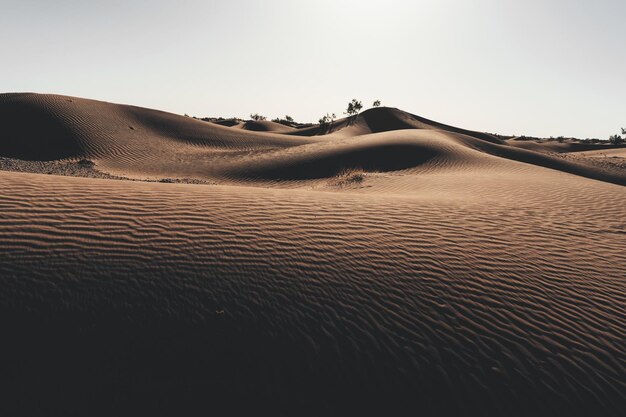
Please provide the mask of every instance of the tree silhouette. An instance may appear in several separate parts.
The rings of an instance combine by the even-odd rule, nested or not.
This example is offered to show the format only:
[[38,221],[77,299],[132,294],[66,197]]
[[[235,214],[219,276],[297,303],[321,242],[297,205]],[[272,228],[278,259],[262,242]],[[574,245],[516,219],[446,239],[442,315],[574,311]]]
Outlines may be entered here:
[[357,115],[363,107],[361,101],[355,100],[357,99],[352,99],[352,100],[348,105],[346,112],[343,113],[349,116]]
[[[620,135],[616,134],[609,137],[609,143],[617,145],[626,142],[626,138],[622,138]],[[626,135],[626,130],[625,128],[621,128],[621,130],[622,134]]]
[[331,124],[336,118],[336,114],[334,113],[331,114],[327,113],[327,114],[321,117],[318,121],[321,126],[327,126]]
[[379,100],[375,100],[373,103],[373,107],[379,107],[381,105],[381,101]]
[[266,117],[261,115],[257,113],[253,113],[255,114],[250,114],[250,118],[253,120],[257,121],[261,121],[266,120]]

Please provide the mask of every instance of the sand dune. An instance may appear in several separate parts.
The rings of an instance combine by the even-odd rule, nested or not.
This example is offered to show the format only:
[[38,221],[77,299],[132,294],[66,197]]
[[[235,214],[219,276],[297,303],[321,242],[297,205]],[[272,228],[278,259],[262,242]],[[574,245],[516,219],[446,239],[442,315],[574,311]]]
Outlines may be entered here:
[[295,128],[288,126],[275,122],[264,120],[259,121],[252,120],[245,122],[242,126],[243,129],[254,131],[275,132],[282,133],[291,132],[296,130]]
[[296,135],[308,136],[333,133],[337,136],[352,136],[373,133],[386,132],[395,130],[414,129],[440,130],[469,135],[484,140],[495,143],[502,143],[502,141],[494,136],[489,134],[462,129],[432,121],[397,109],[382,107],[384,108],[369,109],[360,114],[356,120],[350,118],[346,118],[335,121],[327,127],[314,126],[310,128],[300,129],[290,133]]
[[[423,162],[432,138],[441,138],[442,134],[461,145],[487,154],[622,185],[626,184],[626,173],[597,166],[589,166],[531,150],[518,149],[490,135],[443,125],[396,109],[384,108],[368,110],[358,117],[336,121],[322,135],[319,127],[295,129],[268,121],[252,121],[245,124],[262,126],[266,130],[226,127],[164,112],[136,107],[62,96],[29,94],[7,94],[0,96],[0,122],[4,127],[5,138],[0,144],[0,156],[28,160],[51,160],[88,158],[96,162],[99,170],[110,175],[143,179],[147,178],[158,179],[164,177],[227,181],[239,181],[242,176],[250,178],[257,176],[281,180],[302,179],[333,175],[342,170],[353,168],[388,171],[415,167]],[[274,174],[258,174],[262,166],[273,167]],[[278,171],[286,172],[284,166],[291,166],[286,178],[279,178]],[[325,162],[317,163],[316,158],[322,158]],[[450,154],[449,159],[453,160],[457,156]]]
[[615,157],[622,158],[626,158],[626,147],[618,148],[611,148],[605,147],[602,149],[597,149],[599,148],[587,150],[580,152],[580,155],[587,157],[612,158]]
[[4,127],[0,155],[24,159],[47,160],[74,157],[104,158],[124,156],[148,150],[158,152],[169,146],[199,146],[233,150],[259,149],[265,147],[281,147],[306,143],[301,139],[252,132],[242,129],[231,129],[211,123],[155,110],[64,96],[31,94],[2,94],[0,98],[0,121]]
[[614,145],[594,143],[586,143],[566,141],[561,142],[554,140],[545,141],[515,140],[507,140],[506,143],[511,146],[530,150],[539,152],[564,153],[576,152],[578,153],[596,151],[607,151],[616,150]]
[[[264,122],[265,130],[229,127],[148,109],[61,96],[12,94],[0,96],[0,154],[5,168],[39,173],[0,171],[0,319],[4,333],[0,351],[1,410],[4,415],[356,415],[475,415],[486,416],[621,415],[626,405],[626,192],[624,170],[509,144],[493,136],[443,125],[394,109],[373,109],[354,119],[338,120],[329,128],[281,129]],[[171,184],[47,175],[71,167],[65,175],[116,175],[137,179],[181,178],[211,181],[218,185]]]

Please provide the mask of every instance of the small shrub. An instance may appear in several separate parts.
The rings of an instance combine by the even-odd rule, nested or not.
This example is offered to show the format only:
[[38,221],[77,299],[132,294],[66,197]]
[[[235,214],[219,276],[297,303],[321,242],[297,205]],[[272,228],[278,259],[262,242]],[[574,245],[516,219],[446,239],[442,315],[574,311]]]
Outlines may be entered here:
[[373,107],[379,107],[381,105],[381,101],[379,100],[375,100],[373,103]]
[[358,114],[362,108],[363,107],[361,101],[355,100],[357,99],[352,99],[352,101],[348,103],[348,105],[346,110],[347,111],[343,113],[349,116],[358,115]]
[[298,123],[296,123],[292,117],[288,115],[285,115],[284,118],[277,117],[277,118],[272,119],[272,122],[278,123],[286,126],[293,127],[296,125],[301,125]]
[[77,162],[77,163],[80,167],[89,168],[93,168],[95,165],[96,164],[92,161],[88,159],[82,159]]
[[345,169],[339,172],[337,176],[331,179],[332,180],[328,183],[332,186],[342,187],[359,184],[365,180],[366,174],[363,170],[355,168],[351,169]]
[[261,115],[257,113],[253,113],[255,114],[250,114],[250,118],[253,120],[258,121],[262,121],[266,120],[266,117]]
[[336,118],[336,114],[334,113],[331,114],[327,113],[327,114],[321,117],[318,121],[321,126],[327,126],[331,124]]

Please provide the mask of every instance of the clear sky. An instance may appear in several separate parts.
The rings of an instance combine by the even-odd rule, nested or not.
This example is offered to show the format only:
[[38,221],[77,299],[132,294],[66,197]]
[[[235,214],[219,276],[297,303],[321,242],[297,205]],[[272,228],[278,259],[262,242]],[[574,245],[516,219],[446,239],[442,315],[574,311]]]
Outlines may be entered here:
[[213,0],[166,1],[0,0],[0,92],[32,91],[63,94],[137,105],[198,116],[247,116],[253,111],[272,117],[289,114],[299,121],[315,121],[325,112],[341,113],[351,98],[358,98],[368,105],[374,100],[438,121],[476,130],[519,135],[597,137],[604,139],[626,125],[626,0]]

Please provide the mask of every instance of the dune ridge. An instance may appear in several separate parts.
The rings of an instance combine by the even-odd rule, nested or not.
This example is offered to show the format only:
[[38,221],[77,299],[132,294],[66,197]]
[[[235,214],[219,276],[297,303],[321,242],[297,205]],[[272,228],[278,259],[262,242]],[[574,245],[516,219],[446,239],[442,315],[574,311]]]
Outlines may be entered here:
[[[622,185],[626,185],[626,172],[605,167],[581,164],[574,160],[559,158],[535,150],[520,148],[491,135],[457,128],[435,122],[392,108],[371,109],[354,118],[342,119],[335,122],[321,136],[320,127],[297,129],[266,121],[249,121],[239,129],[154,110],[63,96],[30,94],[9,94],[0,96],[0,121],[3,125],[3,139],[0,143],[0,156],[28,160],[49,160],[85,158],[93,159],[104,173],[123,177],[152,178],[161,175],[177,178],[196,178],[204,180],[240,181],[242,176],[251,179],[264,178],[258,173],[259,165],[290,166],[299,173],[290,173],[284,178],[277,178],[275,173],[269,176],[276,180],[319,178],[322,170],[329,176],[354,167],[385,171],[418,168],[432,151],[430,138],[442,138],[442,133],[459,144],[498,157]],[[365,142],[370,143],[368,151],[362,150]],[[392,156],[388,150],[395,146],[396,152]],[[304,160],[309,161],[305,167],[298,167]],[[330,145],[338,148],[321,151]],[[247,174],[249,165],[255,168]],[[333,169],[323,168],[329,163]]]

